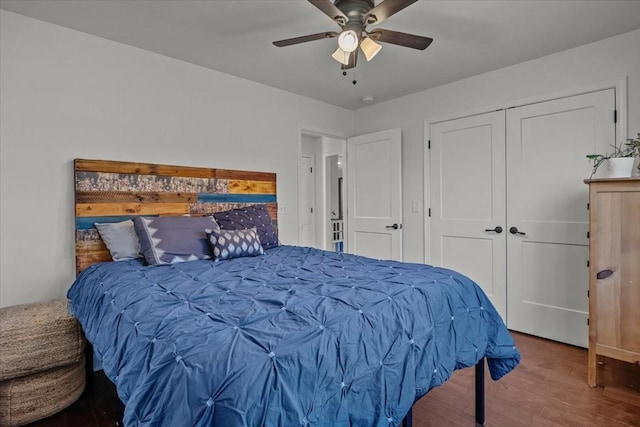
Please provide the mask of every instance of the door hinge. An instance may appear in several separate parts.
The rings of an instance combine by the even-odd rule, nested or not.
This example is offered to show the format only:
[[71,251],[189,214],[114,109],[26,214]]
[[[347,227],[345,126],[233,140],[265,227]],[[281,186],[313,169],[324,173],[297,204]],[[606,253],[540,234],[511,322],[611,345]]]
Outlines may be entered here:
[[590,208],[590,203],[587,203],[587,209],[589,212]]
[[590,292],[588,289],[587,293],[587,297],[590,298]]
[[590,267],[590,262],[591,261],[587,260],[587,267]]
[[589,318],[587,318],[587,325],[589,325]]
[[313,213],[313,207],[310,208],[310,213]]
[[431,208],[428,208],[428,217],[431,217]]
[[310,167],[310,173],[313,173],[313,169],[314,168]]
[[613,119],[614,117],[614,123],[617,123],[617,110],[618,109],[614,110],[614,114]]
[[428,149],[431,149],[431,142],[432,141],[428,140]]
[[588,231],[586,235],[588,240],[590,237],[590,232]]

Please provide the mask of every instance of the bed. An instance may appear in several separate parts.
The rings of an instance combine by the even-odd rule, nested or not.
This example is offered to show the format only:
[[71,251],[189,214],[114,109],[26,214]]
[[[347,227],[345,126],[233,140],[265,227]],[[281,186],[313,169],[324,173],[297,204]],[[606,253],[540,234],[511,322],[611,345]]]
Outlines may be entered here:
[[273,228],[278,228],[275,174],[117,162],[75,160],[77,279],[68,292],[71,309],[81,324],[98,362],[115,386],[124,405],[125,426],[279,426],[393,426],[409,424],[412,404],[431,389],[445,382],[456,369],[476,366],[476,398],[483,396],[484,359],[495,381],[515,368],[521,358],[503,322],[478,285],[457,272],[425,265],[371,259],[348,254],[276,244],[255,255],[218,260],[204,259],[153,265],[137,259],[114,262],[94,224],[116,223],[133,217],[139,226],[143,219],[190,215],[200,219],[262,205]]

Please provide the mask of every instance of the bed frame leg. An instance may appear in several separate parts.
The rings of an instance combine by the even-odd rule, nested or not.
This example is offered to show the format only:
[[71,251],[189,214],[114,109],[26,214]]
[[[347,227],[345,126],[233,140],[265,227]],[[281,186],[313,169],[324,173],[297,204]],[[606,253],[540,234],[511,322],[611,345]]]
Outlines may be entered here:
[[401,427],[412,427],[412,407],[406,415],[401,424]]
[[[89,385],[92,383],[93,379],[93,347],[87,340],[84,352],[85,358],[85,372],[86,384]],[[87,392],[87,386],[83,392],[83,393]]]
[[[484,426],[485,424],[485,391],[484,382],[485,372],[484,367],[486,358],[482,357],[475,366],[475,417],[477,425]],[[412,407],[401,422],[401,427],[412,427]]]
[[485,359],[483,356],[478,362],[475,367],[475,415],[477,425],[485,426],[485,394],[484,381],[485,371],[484,369]]

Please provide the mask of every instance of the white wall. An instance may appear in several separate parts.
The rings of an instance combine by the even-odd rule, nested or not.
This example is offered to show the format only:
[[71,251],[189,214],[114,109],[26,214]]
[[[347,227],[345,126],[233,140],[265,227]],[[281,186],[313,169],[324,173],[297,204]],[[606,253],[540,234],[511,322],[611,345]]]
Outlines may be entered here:
[[[506,106],[511,102],[541,95],[564,93],[581,90],[605,82],[618,81],[628,76],[628,135],[634,135],[640,131],[640,30],[477,76],[358,110],[355,115],[355,134],[363,134],[379,130],[398,127],[402,128],[403,150],[402,158],[403,164],[404,232],[403,249],[405,261],[424,262],[424,230],[423,213],[411,213],[411,201],[424,199],[423,171],[424,167],[424,123],[435,118],[484,111],[487,107]],[[422,204],[424,211],[428,206],[428,202]]]
[[286,206],[288,214],[280,217],[281,240],[285,243],[297,243],[297,168],[300,129],[321,129],[333,135],[355,135],[400,126],[403,138],[404,260],[414,262],[424,261],[423,214],[411,213],[411,200],[423,200],[423,128],[426,119],[476,111],[538,95],[564,92],[628,77],[628,125],[630,135],[640,130],[640,30],[362,109],[353,112],[204,68],[1,10],[0,20],[0,306],[63,297],[74,277],[72,159],[77,158],[105,159],[271,171],[278,173],[279,204]]
[[353,112],[303,97],[180,61],[1,10],[0,17],[0,174],[1,194],[0,221],[0,306],[4,306],[63,297],[74,278],[73,201],[72,159],[77,158],[121,160],[277,172],[279,203],[287,207],[288,214],[278,218],[283,243],[297,243],[297,176],[299,129],[304,126],[326,129],[337,135],[353,134]]

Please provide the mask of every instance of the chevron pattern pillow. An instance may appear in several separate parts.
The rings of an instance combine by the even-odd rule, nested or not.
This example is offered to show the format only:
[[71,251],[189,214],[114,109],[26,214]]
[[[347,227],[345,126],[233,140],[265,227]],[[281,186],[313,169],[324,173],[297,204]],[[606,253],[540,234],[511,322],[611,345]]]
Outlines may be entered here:
[[212,253],[204,230],[218,227],[214,219],[210,217],[169,216],[165,217],[133,217],[134,227],[137,235],[146,261],[149,265],[168,264],[203,259],[212,259]]
[[215,262],[234,258],[256,256],[264,254],[264,250],[259,239],[256,227],[248,229],[236,230],[223,230],[219,228],[204,230],[207,236],[213,252]]

